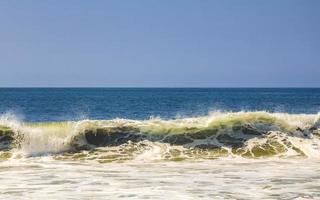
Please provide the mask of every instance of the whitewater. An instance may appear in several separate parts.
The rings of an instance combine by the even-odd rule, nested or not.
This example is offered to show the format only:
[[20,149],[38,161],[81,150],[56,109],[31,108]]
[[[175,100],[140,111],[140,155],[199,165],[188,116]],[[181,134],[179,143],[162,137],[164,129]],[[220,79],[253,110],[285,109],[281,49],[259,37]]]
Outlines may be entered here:
[[15,120],[14,116],[6,115],[0,116],[1,136],[0,141],[2,152],[7,156],[33,156],[54,154],[56,156],[74,154],[88,154],[80,158],[85,158],[93,152],[97,154],[102,149],[117,149],[118,155],[112,152],[110,161],[115,161],[123,159],[134,159],[146,150],[159,148],[159,158],[177,160],[205,158],[209,159],[228,156],[253,158],[274,156],[287,157],[293,156],[308,157],[319,157],[320,122],[319,114],[299,114],[256,112],[237,112],[233,113],[223,112],[214,112],[207,116],[166,120],[155,118],[147,120],[131,120],[125,119],[103,120],[89,120],[58,122],[26,123]]
[[316,88],[264,88],[259,89],[241,88],[154,88],[150,89],[134,88],[0,88],[0,199],[260,199],[320,199],[320,90]]
[[319,157],[320,153],[320,125],[319,114],[295,114],[260,112],[213,112],[205,116],[171,119],[151,118],[147,120],[114,119],[110,120],[89,120],[33,123],[20,121],[13,115],[5,114],[0,117],[0,174],[1,180],[0,199],[39,199],[43,198],[52,199],[62,198],[67,199],[121,199],[125,198],[138,199],[293,199],[320,199]]

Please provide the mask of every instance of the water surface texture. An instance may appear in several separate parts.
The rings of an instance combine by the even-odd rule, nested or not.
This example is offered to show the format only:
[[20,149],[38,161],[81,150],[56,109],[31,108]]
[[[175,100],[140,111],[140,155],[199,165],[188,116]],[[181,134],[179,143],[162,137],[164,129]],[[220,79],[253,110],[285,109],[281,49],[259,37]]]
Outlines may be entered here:
[[137,119],[147,119],[151,116],[159,116],[162,118],[174,118],[178,116],[189,116],[206,115],[211,111],[219,110],[226,111],[262,111],[296,113],[309,113],[316,114],[320,109],[320,88],[304,89],[260,89],[206,88],[176,88],[172,89],[164,88],[150,89],[136,88],[77,88],[61,89],[63,88],[51,89],[46,88],[20,89],[0,88],[0,113],[11,112],[22,115],[25,121],[57,121],[87,119],[112,119],[116,118]]
[[285,89],[249,89],[221,88],[217,89],[203,88],[144,88],[51,88],[2,88],[0,94],[0,199],[169,199],[320,199],[320,193],[320,89],[313,88]]

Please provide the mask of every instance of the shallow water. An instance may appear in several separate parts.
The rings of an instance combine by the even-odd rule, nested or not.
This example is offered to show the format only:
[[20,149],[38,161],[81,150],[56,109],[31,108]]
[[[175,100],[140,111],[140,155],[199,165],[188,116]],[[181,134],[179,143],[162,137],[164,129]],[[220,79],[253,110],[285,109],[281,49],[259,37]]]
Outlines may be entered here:
[[34,158],[4,161],[0,163],[0,195],[1,199],[103,199],[223,199],[320,199],[320,161],[309,159],[285,159],[253,160],[228,158],[213,160],[201,160],[189,162],[147,161],[149,160],[102,164],[93,161],[89,162],[79,161],[75,162],[65,161],[58,161],[49,157],[38,157]]

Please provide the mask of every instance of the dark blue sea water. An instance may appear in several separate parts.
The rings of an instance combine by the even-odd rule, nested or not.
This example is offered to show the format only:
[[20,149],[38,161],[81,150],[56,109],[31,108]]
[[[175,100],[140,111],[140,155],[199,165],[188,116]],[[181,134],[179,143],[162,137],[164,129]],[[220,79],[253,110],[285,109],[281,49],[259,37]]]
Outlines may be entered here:
[[56,121],[90,119],[111,119],[116,118],[139,119],[147,119],[151,117],[172,118],[206,115],[211,111],[260,111],[296,113],[318,113],[320,110],[320,88],[278,89],[254,89],[245,88],[241,89],[229,88],[125,88],[0,88],[0,115],[7,113],[12,113],[26,121]]

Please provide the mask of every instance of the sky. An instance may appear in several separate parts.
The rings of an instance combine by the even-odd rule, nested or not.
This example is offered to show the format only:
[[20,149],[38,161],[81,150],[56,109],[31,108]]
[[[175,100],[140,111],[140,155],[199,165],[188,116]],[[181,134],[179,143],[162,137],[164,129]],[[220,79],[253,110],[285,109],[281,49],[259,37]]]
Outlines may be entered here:
[[105,0],[70,0],[66,1],[46,0],[32,0],[28,1],[12,0],[1,0],[0,5],[0,87],[320,87],[320,1],[316,0],[227,0]]

